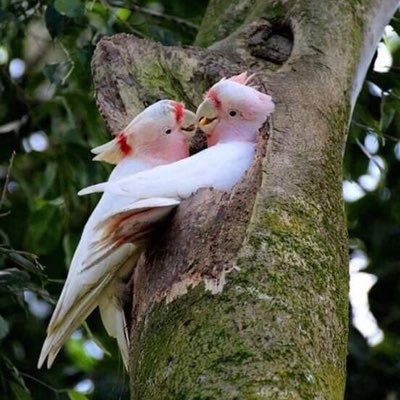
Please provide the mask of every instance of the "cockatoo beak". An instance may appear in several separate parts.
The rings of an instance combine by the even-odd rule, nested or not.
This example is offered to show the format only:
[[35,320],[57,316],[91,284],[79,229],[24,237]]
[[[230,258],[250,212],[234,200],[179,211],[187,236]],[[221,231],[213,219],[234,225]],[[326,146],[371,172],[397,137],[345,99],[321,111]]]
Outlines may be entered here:
[[214,129],[218,122],[218,111],[215,107],[213,103],[209,99],[205,99],[200,105],[197,110],[196,115],[197,126],[201,130],[206,134],[211,133]]
[[192,112],[188,110],[185,109],[183,119],[181,123],[181,130],[185,133],[189,140],[190,139],[191,139],[194,134],[196,130],[196,115]]

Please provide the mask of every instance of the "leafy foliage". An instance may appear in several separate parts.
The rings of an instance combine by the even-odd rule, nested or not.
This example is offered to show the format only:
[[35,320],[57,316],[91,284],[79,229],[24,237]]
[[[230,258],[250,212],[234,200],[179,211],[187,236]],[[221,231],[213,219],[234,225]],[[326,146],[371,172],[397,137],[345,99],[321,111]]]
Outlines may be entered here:
[[382,341],[371,348],[358,331],[352,328],[350,337],[348,365],[348,377],[346,398],[353,400],[398,398],[400,394],[400,365],[398,361],[400,354],[400,275],[399,271],[400,261],[399,245],[400,239],[400,183],[399,179],[400,165],[400,92],[399,67],[400,63],[399,12],[390,23],[395,31],[387,28],[384,38],[379,50],[386,50],[386,57],[378,57],[378,61],[383,62],[380,73],[374,70],[375,57],[370,67],[363,90],[356,106],[350,131],[344,163],[345,169],[345,178],[357,183],[362,191],[358,200],[348,201],[346,205],[351,248],[354,254],[361,251],[368,257],[368,265],[365,272],[375,275],[378,279],[369,294],[370,308],[384,336]]
[[[126,377],[113,340],[109,339],[100,325],[98,315],[92,315],[89,321],[93,334],[86,328],[76,332],[61,352],[52,370],[37,370],[36,365],[52,305],[58,297],[70,262],[85,221],[97,200],[90,197],[77,199],[77,191],[88,184],[105,179],[111,169],[103,164],[91,162],[90,149],[109,140],[109,135],[95,105],[91,83],[90,63],[95,44],[102,36],[122,32],[130,32],[168,44],[192,43],[206,4],[204,0],[193,4],[183,1],[143,2],[139,5],[126,5],[122,2],[67,0],[3,0],[0,14],[0,108],[0,367],[0,399],[26,399],[37,398],[81,400],[86,398],[97,399],[125,398],[127,391]],[[107,356],[107,349],[114,357]]]

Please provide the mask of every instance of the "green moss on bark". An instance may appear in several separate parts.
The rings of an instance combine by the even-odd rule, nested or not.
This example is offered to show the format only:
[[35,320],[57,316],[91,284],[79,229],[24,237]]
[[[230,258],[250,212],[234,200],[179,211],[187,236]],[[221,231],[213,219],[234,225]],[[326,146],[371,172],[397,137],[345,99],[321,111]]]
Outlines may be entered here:
[[262,17],[272,22],[285,19],[285,6],[279,2],[266,2],[262,0],[250,0],[238,2],[233,2],[229,0],[218,0],[210,4],[202,23],[201,28],[195,42],[196,46],[205,47],[225,38],[239,28],[243,24],[247,24]]
[[[197,42],[204,46],[228,36],[227,40],[219,43],[218,52],[190,49],[162,48],[140,40],[127,41],[127,35],[101,41],[104,51],[94,64],[97,99],[110,124],[118,128],[127,111],[162,96],[184,99],[190,105],[197,105],[209,79],[231,70],[244,69],[258,69],[260,80],[272,95],[277,106],[267,146],[263,178],[253,214],[243,235],[244,243],[238,255],[232,257],[239,269],[229,274],[222,294],[210,295],[201,284],[170,304],[161,303],[153,305],[133,332],[131,362],[132,400],[217,399],[341,399],[343,395],[347,338],[348,265],[345,227],[341,197],[341,157],[350,108],[357,92],[357,83],[363,74],[359,64],[366,64],[374,48],[377,33],[396,2],[373,0],[328,0],[324,2],[293,0],[270,0],[238,1],[212,0]],[[294,45],[289,61],[274,72],[247,52],[245,35],[229,35],[237,28],[257,18],[264,18],[271,22],[283,18],[293,28]],[[213,239],[200,237],[207,245]],[[228,59],[222,55],[230,52],[235,53]],[[234,218],[224,221],[230,227]],[[221,212],[218,223],[225,218]]]
[[[316,221],[321,220],[323,212],[318,205],[306,203],[298,199],[291,199],[285,204],[270,204],[262,211],[238,260],[239,271],[229,275],[227,285],[222,293],[214,296],[208,293],[200,286],[168,305],[160,304],[154,307],[149,318],[141,324],[139,336],[135,338],[133,351],[134,363],[134,381],[141,383],[134,387],[134,399],[293,399],[310,399],[324,393],[327,399],[339,399],[343,394],[344,363],[348,333],[342,323],[347,320],[347,302],[342,301],[338,293],[347,292],[347,282],[342,271],[338,270],[338,251],[342,252],[343,238],[338,238],[335,232],[327,232],[323,229],[316,229]],[[175,349],[179,349],[179,358],[176,357]]]
[[[195,103],[197,104],[201,99],[203,91],[206,90],[206,85],[198,81],[196,85],[190,84],[193,79],[198,67],[197,60],[191,60],[188,54],[182,53],[171,48],[166,54],[160,53],[156,60],[153,55],[147,59],[142,60],[134,65],[135,71],[135,75],[141,80],[141,85],[145,87],[152,93],[162,93],[163,97],[184,101],[188,107],[195,108]],[[186,89],[192,86],[192,92]]]
[[219,40],[223,39],[238,28],[244,21],[248,13],[255,5],[255,0],[248,0],[237,2],[233,2],[229,0],[216,0],[208,7],[205,16],[204,16],[200,30],[195,42],[196,45],[202,47],[206,47]]

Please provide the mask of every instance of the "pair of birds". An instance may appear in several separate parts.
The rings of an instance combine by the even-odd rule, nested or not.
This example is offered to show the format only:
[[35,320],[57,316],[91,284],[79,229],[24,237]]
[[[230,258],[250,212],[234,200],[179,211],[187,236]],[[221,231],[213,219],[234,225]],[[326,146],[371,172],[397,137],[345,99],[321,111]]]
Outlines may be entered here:
[[[80,195],[96,192],[105,192],[86,224],[71,263],[68,276],[48,327],[38,364],[39,369],[47,359],[47,367],[50,368],[63,344],[95,308],[99,307],[102,320],[109,335],[116,338],[126,370],[128,369],[129,349],[129,336],[121,296],[124,284],[130,277],[152,231],[179,203],[200,188],[212,187],[222,191],[228,191],[239,181],[251,164],[254,154],[259,129],[275,108],[270,96],[259,91],[249,85],[250,78],[245,72],[227,79],[223,79],[210,88],[195,114],[185,109],[183,104],[170,100],[162,100],[150,106],[132,120],[130,124],[111,141],[92,150],[97,156],[93,159],[106,161],[116,165],[107,182],[88,187],[80,191]],[[195,131],[197,125],[206,135],[208,148],[190,157],[188,144],[191,136]]]

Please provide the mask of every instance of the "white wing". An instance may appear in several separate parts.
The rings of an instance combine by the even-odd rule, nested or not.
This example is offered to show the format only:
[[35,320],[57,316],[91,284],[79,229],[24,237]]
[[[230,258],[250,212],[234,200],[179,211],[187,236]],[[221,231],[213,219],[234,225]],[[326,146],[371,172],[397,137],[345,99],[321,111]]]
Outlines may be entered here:
[[[153,199],[147,204],[143,202],[131,205],[132,200],[125,196],[121,197],[110,193],[105,193],[86,224],[79,244],[75,252],[65,284],[47,330],[47,337],[43,346],[38,365],[41,366],[47,357],[47,365],[50,367],[61,347],[71,334],[93,310],[101,302],[107,305],[107,300],[102,300],[102,296],[108,296],[108,286],[121,274],[125,273],[125,268],[134,265],[141,251],[142,244],[157,222],[170,212],[171,208],[175,207],[178,202],[167,199]],[[120,327],[112,327],[112,323],[108,323],[107,318],[102,318],[107,330],[113,336],[117,337],[123,356],[127,347],[127,335],[125,331],[121,339],[121,331],[126,329],[122,307],[114,308],[116,315],[113,320],[119,319]],[[145,165],[136,163],[131,160],[118,165],[110,176],[110,181],[144,168]],[[109,316],[111,311],[104,311],[102,315]]]
[[138,173],[130,177],[89,187],[80,191],[80,195],[101,191],[129,197],[133,200],[155,197],[163,197],[177,199],[185,199],[200,188],[211,187],[220,190],[228,191],[244,174],[251,164],[255,150],[255,145],[251,143],[234,142],[218,144],[202,151],[191,157],[169,164]]

